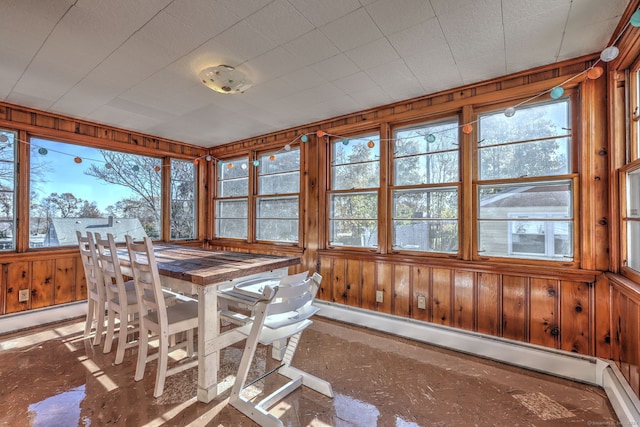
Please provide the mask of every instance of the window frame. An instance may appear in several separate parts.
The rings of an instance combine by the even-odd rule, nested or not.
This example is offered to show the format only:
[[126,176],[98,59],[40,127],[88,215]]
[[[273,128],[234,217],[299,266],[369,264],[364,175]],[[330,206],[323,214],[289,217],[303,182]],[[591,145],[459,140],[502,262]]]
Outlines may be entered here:
[[[252,228],[254,236],[250,236],[249,242],[264,243],[278,245],[285,245],[300,246],[303,239],[303,225],[301,197],[303,185],[302,179],[303,153],[301,145],[287,145],[289,149],[284,149],[284,153],[289,153],[293,150],[297,150],[299,153],[298,157],[299,161],[298,168],[298,192],[294,193],[261,193],[260,182],[260,177],[278,175],[279,173],[260,174],[260,171],[265,158],[275,156],[274,162],[278,158],[278,154],[283,152],[283,149],[276,150],[272,149],[253,152],[253,160],[259,162],[258,166],[253,166],[253,179],[249,179],[253,184],[253,189],[250,188],[251,199],[250,203],[253,208],[253,214],[250,218],[253,224]],[[260,200],[273,199],[275,198],[296,198],[298,215],[297,219],[297,240],[293,241],[260,239],[258,236],[259,232],[258,227],[258,218],[259,204]],[[291,173],[291,171],[286,171],[285,173]]]
[[[578,147],[579,131],[577,127],[577,115],[578,103],[576,89],[567,89],[561,98],[553,99],[548,95],[534,99],[524,100],[521,106],[528,107],[564,101],[568,102],[568,119],[570,127],[568,134],[558,135],[562,138],[569,138],[568,170],[566,174],[533,176],[529,177],[480,179],[480,146],[481,140],[479,128],[480,117],[484,114],[494,113],[498,114],[506,108],[515,105],[518,100],[508,103],[503,102],[478,108],[474,113],[475,124],[473,130],[470,134],[473,155],[472,164],[473,175],[472,190],[473,206],[472,241],[472,250],[471,259],[476,261],[505,262],[547,266],[558,266],[578,268],[581,262],[580,241],[581,237],[580,230],[579,200],[581,192],[579,184],[579,176]],[[543,185],[556,181],[571,181],[571,198],[570,202],[571,216],[568,221],[572,223],[572,231],[573,240],[572,259],[556,259],[486,255],[479,251],[480,237],[480,211],[479,189],[484,186],[491,185],[496,186],[514,184],[539,183]]]
[[[17,251],[18,241],[18,191],[19,187],[18,182],[18,163],[18,147],[20,144],[20,133],[16,130],[2,127],[4,128],[0,128],[0,135],[13,134],[13,142],[9,143],[9,137],[7,137],[7,144],[11,144],[13,161],[0,160],[0,162],[8,164],[11,163],[12,177],[12,189],[9,191],[0,191],[3,193],[11,193],[12,203],[12,219],[9,221],[0,221],[2,223],[11,223],[11,245],[8,249],[0,246],[0,253],[15,252]],[[0,143],[0,144],[4,144],[5,142]]]
[[[170,188],[168,193],[169,205],[168,211],[170,216],[168,235],[170,241],[177,241],[196,240],[198,237],[198,213],[199,215],[198,206],[199,191],[198,186],[198,170],[197,163],[184,159],[168,158],[170,174],[168,174],[170,182]],[[174,177],[174,163],[176,163],[179,162],[191,165],[193,176],[192,187],[193,185],[193,199],[191,201],[193,213],[192,219],[192,235],[189,237],[174,238],[173,235],[172,221],[173,215],[173,207],[175,199],[173,193],[175,180]],[[184,180],[178,180],[181,182],[188,182]],[[188,200],[184,199],[183,202]]]
[[[323,241],[325,249],[352,251],[352,252],[383,253],[387,250],[385,240],[387,226],[386,221],[381,221],[384,203],[383,196],[387,193],[386,174],[387,167],[383,160],[387,158],[388,142],[383,136],[387,133],[380,127],[363,129],[359,131],[355,131],[339,137],[328,135],[324,138],[324,156],[325,172],[324,191],[321,197],[324,203],[324,208],[320,211],[325,213],[322,221],[324,228],[324,236]],[[331,240],[332,230],[331,200],[333,195],[348,195],[350,194],[357,195],[376,194],[376,213],[377,233],[375,246],[357,246],[336,244]],[[343,144],[345,139],[352,140],[372,140],[377,138],[378,154],[378,169],[379,175],[377,187],[367,187],[347,189],[334,189],[333,168],[332,162],[334,145]],[[369,161],[352,164],[374,163]]]
[[[462,214],[463,210],[462,189],[462,183],[463,139],[459,130],[461,119],[461,115],[458,111],[444,115],[433,115],[427,118],[406,122],[394,123],[390,129],[390,142],[388,167],[389,171],[387,222],[388,238],[388,253],[433,257],[460,258],[462,242]],[[394,194],[409,190],[422,190],[431,192],[440,189],[445,190],[455,188],[457,197],[457,215],[455,219],[457,226],[457,249],[451,252],[402,248],[394,246],[395,234],[394,223],[396,219],[395,215]],[[435,155],[448,152],[457,152],[457,180],[433,183],[420,183],[396,185],[396,159],[405,158],[413,156],[396,156],[396,139],[397,132],[419,128],[435,127],[441,125],[447,126],[451,121],[450,125],[457,135],[457,150],[436,150],[412,155],[416,157]],[[444,217],[437,220],[445,221]]]

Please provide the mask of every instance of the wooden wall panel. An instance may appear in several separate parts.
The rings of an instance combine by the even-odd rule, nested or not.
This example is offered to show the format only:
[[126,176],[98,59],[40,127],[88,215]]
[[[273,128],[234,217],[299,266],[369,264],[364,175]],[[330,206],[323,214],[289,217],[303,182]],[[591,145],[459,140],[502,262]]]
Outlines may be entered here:
[[332,301],[341,303],[346,304],[347,300],[346,287],[346,275],[345,277],[346,269],[346,263],[344,259],[333,259],[332,274]]
[[502,330],[501,325],[502,297],[501,286],[501,276],[497,274],[485,273],[478,273],[477,298],[477,331],[483,333],[501,337]]
[[318,291],[317,298],[321,300],[327,301],[331,301],[333,293],[332,288],[333,277],[332,266],[332,258],[325,258],[320,260],[320,269],[319,273],[323,278],[320,288]]
[[[377,285],[376,290],[383,292],[383,303],[376,303],[376,310],[386,313],[391,314],[392,304],[392,285],[393,281],[392,272],[392,264],[380,262],[377,265]],[[375,300],[375,293],[374,295],[374,302]]]
[[640,343],[639,325],[640,321],[639,312],[639,307],[637,302],[630,300],[628,306],[628,314],[627,345],[629,368],[629,376],[628,381],[637,396],[640,396],[640,374],[639,370],[640,358],[640,351],[639,347]]
[[451,325],[452,323],[451,307],[452,277],[452,271],[449,269],[437,268],[433,268],[432,271],[433,313],[433,322],[438,324],[447,325]]
[[594,296],[594,310],[593,317],[595,317],[594,326],[595,330],[593,332],[595,339],[595,356],[607,359],[612,359],[611,348],[611,302],[611,295],[609,283],[605,275],[601,275],[595,282]]
[[77,271],[76,266],[78,263],[80,271],[83,267],[79,265],[81,262],[79,258],[72,257],[55,259],[55,284],[54,303],[56,304],[67,303],[75,300],[77,287],[76,276]]
[[455,295],[454,302],[454,311],[453,326],[468,330],[475,330],[474,314],[475,310],[474,297],[474,272],[456,270],[454,273],[454,291]]
[[[430,270],[428,267],[416,266],[412,266],[412,272],[413,284],[412,317],[417,320],[428,321],[432,321],[432,309],[430,285]],[[419,309],[417,302],[418,296],[424,296],[426,299],[426,309]]]
[[6,285],[7,265],[3,263],[0,267],[0,315],[1,315],[6,313],[6,296],[7,294],[6,289]]
[[376,309],[375,295],[376,287],[376,277],[377,263],[370,261],[362,261],[362,266],[361,270],[362,274],[361,299],[361,307],[367,309],[372,310]]
[[561,311],[563,314],[561,318],[561,349],[568,351],[584,354],[591,354],[590,349],[590,317],[589,313],[590,287],[584,283],[568,281],[561,281]]
[[85,277],[81,259],[76,257],[75,272],[75,280],[76,286],[75,296],[76,300],[82,300],[87,298],[87,290],[86,279]]
[[526,296],[527,278],[525,277],[504,275],[502,279],[502,304],[503,312],[502,319],[503,337],[518,340],[527,341],[528,337],[525,321],[526,311]]
[[530,312],[530,342],[536,344],[554,348],[559,348],[559,326],[557,313],[559,308],[559,302],[558,281],[553,279],[532,278],[530,282],[531,305]]
[[31,293],[30,280],[30,267],[29,262],[25,261],[20,262],[14,262],[6,266],[7,268],[6,276],[7,280],[6,307],[6,313],[12,313],[26,310],[30,308],[31,297],[28,302],[19,302],[19,289],[28,289]]
[[392,313],[399,316],[410,318],[411,314],[412,295],[411,288],[411,268],[407,265],[395,265],[393,277],[394,281],[392,294],[393,298],[393,306]]
[[356,260],[347,260],[346,267],[346,276],[345,291],[347,296],[346,303],[347,305],[356,307],[360,306],[361,296],[361,282],[360,261]]
[[40,308],[52,305],[54,302],[54,260],[42,260],[40,261],[33,261],[32,266],[31,293],[31,308]]

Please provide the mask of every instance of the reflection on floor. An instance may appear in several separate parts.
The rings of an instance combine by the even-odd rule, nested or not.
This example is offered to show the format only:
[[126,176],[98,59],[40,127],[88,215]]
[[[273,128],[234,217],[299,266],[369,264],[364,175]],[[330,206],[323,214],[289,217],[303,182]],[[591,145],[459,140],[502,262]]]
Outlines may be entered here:
[[[604,393],[601,389],[516,368],[316,317],[312,326],[304,332],[293,364],[332,383],[336,398],[332,399],[302,387],[271,409],[287,426],[398,426],[518,426],[617,425],[617,419]],[[170,425],[251,426],[256,425],[226,403],[229,390],[207,405],[195,401],[197,373],[194,368],[168,378],[163,396],[158,399],[152,397],[155,375],[155,362],[148,366],[144,381],[133,382],[136,349],[127,350],[124,364],[113,366],[114,351],[106,355],[82,336],[82,321],[78,320],[0,337],[0,426],[149,426]],[[234,346],[222,351],[219,379],[230,387],[242,350]],[[259,348],[250,379],[276,365],[265,348]],[[272,375],[245,390],[256,395],[276,389],[281,382],[277,375]]]

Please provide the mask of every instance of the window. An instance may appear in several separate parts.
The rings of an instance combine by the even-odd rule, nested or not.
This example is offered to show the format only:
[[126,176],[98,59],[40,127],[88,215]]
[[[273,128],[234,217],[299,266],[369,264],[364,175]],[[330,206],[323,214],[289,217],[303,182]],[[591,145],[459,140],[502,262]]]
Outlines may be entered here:
[[640,273],[640,239],[637,237],[640,236],[640,168],[636,167],[626,173],[625,177],[626,185],[626,208],[623,214],[623,225],[626,229],[626,238],[627,242],[626,253],[626,261],[624,265]]
[[215,202],[216,212],[215,232],[217,237],[227,238],[248,239],[248,205],[249,181],[248,158],[238,158],[240,159],[226,160],[217,162],[217,197]]
[[17,136],[15,132],[10,131],[0,130],[0,250],[15,250],[15,232],[16,228],[15,219],[15,214],[16,202],[15,198],[16,180],[15,155],[17,143]]
[[156,239],[161,239],[161,159],[87,147],[43,139],[31,138],[30,143],[30,184],[31,198],[29,230],[30,234],[30,248],[76,245],[77,241],[75,231],[94,231],[103,234],[112,233],[117,241],[124,242],[124,237],[127,233],[137,239],[147,236]]
[[196,211],[197,207],[196,192],[196,168],[193,162],[174,159],[171,159],[171,208],[170,221],[171,233],[170,237],[175,240],[196,238]]
[[286,151],[275,153],[267,153],[259,155],[259,165],[257,169],[258,179],[258,195],[256,199],[256,240],[262,240],[284,242],[297,242],[299,238],[299,203],[300,181],[300,148],[290,149]]
[[376,248],[378,244],[378,205],[380,181],[380,139],[378,134],[371,134],[352,139],[340,139],[332,141],[330,145],[331,157],[329,195],[329,245],[334,246],[343,246],[369,248]]
[[564,261],[573,259],[574,224],[573,203],[576,185],[572,176],[571,153],[570,105],[568,98],[519,107],[514,117],[506,117],[502,110],[481,115],[478,122],[479,130],[479,140],[477,149],[478,175],[477,195],[478,233],[477,251],[479,255],[486,256],[529,258]]
[[459,160],[458,121],[455,119],[399,129],[394,132],[393,155],[392,222],[392,246],[394,250],[413,250],[417,251],[455,253],[458,249],[458,188],[459,176]]

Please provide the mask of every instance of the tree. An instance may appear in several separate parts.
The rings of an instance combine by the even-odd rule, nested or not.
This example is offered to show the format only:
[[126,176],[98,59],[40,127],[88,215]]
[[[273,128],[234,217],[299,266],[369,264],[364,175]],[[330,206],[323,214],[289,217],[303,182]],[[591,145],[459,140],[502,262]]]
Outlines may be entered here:
[[76,198],[72,193],[64,193],[60,194],[56,193],[51,193],[48,197],[44,199],[44,206],[53,207],[57,213],[59,213],[61,218],[76,217],[80,207],[84,201],[82,199]]

